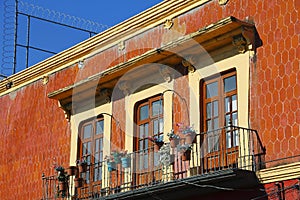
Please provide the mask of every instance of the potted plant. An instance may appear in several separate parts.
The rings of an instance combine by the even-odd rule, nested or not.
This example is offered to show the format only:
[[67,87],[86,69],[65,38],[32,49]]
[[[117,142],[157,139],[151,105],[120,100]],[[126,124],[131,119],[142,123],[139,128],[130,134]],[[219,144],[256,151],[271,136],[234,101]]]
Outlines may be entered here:
[[189,126],[187,126],[181,131],[184,136],[185,142],[185,144],[192,144],[194,142],[196,134],[195,129],[194,131],[193,127]]
[[131,163],[130,155],[127,153],[127,150],[125,150],[121,152],[121,163],[123,168],[127,168],[130,167]]
[[114,159],[112,155],[108,155],[110,156],[105,156],[106,164],[107,162],[108,171],[111,172],[116,170],[116,161],[115,163]]
[[60,191],[66,191],[67,187],[68,177],[66,176],[65,169],[61,166],[55,166],[55,170],[57,171],[58,189]]
[[79,177],[75,178],[74,179],[74,185],[77,189],[78,188],[83,186],[83,178]]
[[156,136],[154,137],[150,137],[149,135],[148,139],[152,142],[154,143],[154,151],[157,152],[158,152],[161,147],[162,147],[164,143],[162,139],[162,138]]
[[79,173],[83,173],[87,171],[87,162],[84,156],[82,159],[76,161],[76,165],[77,163]]
[[181,159],[182,161],[186,161],[191,159],[191,152],[192,148],[190,144],[184,144],[179,146],[179,151],[181,154]]
[[113,150],[111,154],[113,158],[115,163],[117,164],[121,163],[121,156],[120,152],[119,152],[116,150],[114,150],[114,152]]
[[78,168],[75,166],[69,166],[66,170],[66,171],[69,176],[73,176],[77,174]]
[[180,137],[174,133],[174,129],[173,131],[172,129],[170,133],[167,133],[167,135],[169,138],[171,148],[175,148],[179,143]]

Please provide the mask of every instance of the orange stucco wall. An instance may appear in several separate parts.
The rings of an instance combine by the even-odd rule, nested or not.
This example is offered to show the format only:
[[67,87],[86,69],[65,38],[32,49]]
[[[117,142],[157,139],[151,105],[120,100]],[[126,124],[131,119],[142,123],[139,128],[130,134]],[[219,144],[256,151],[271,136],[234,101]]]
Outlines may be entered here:
[[[125,41],[125,49],[121,50],[116,46],[101,52],[86,60],[83,68],[79,69],[77,65],[71,66],[50,76],[49,84],[44,85],[38,81],[9,94],[0,97],[0,186],[0,199],[40,199],[42,195],[42,184],[41,177],[43,172],[48,175],[54,173],[52,166],[55,163],[68,167],[70,146],[70,127],[56,101],[48,98],[46,94],[67,86],[110,67],[135,57],[153,48],[159,47],[172,37],[162,25],[143,33],[139,36]],[[233,16],[239,19],[245,19],[249,16],[254,20],[257,30],[263,42],[263,46],[257,50],[257,60],[251,64],[250,127],[257,130],[267,150],[266,161],[300,154],[300,137],[299,133],[300,127],[300,71],[299,67],[300,51],[299,45],[300,39],[300,1],[296,0],[259,1],[249,0],[229,0],[226,6],[220,6],[217,1],[213,1],[183,15],[174,20],[174,25],[172,29],[187,34],[194,32],[203,27],[229,16]],[[123,100],[113,103],[113,113],[121,122],[125,122],[125,114],[126,110],[121,107],[125,105]],[[175,89],[189,100],[186,87],[179,78],[175,84]],[[113,135],[112,138],[117,144],[124,145],[117,137]],[[174,117],[180,121],[181,116],[175,113]]]

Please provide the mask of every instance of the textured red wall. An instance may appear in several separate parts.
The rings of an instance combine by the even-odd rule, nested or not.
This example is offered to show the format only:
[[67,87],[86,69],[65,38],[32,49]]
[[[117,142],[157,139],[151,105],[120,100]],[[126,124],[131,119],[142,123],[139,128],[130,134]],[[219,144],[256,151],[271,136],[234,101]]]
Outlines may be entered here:
[[[171,38],[167,29],[160,26],[152,30],[144,32],[141,36],[125,41],[125,49],[121,51],[115,46],[108,50],[101,52],[85,61],[84,66],[81,70],[75,65],[50,76],[50,82],[46,85],[42,85],[41,81],[28,85],[8,95],[0,97],[0,128],[0,146],[1,150],[0,167],[0,180],[1,184],[0,199],[40,199],[42,192],[41,176],[44,171],[46,175],[53,174],[52,164],[56,162],[65,166],[69,163],[70,139],[70,126],[64,118],[62,110],[58,108],[57,101],[47,98],[47,94],[76,82],[110,67],[117,63],[121,63],[149,50],[160,46]],[[300,53],[299,45],[300,29],[299,25],[300,11],[300,0],[279,0],[275,1],[249,0],[229,0],[226,6],[220,6],[217,1],[213,1],[178,18],[172,29],[179,31],[183,34],[194,32],[203,27],[229,16],[233,16],[242,20],[249,16],[253,19],[264,45],[257,50],[257,61],[251,64],[252,70],[251,78],[250,119],[251,128],[257,129],[267,150],[266,161],[285,157],[298,155],[300,151],[299,146],[300,138],[299,133],[300,127],[300,89],[299,85],[300,75],[299,63]],[[177,91],[185,91],[186,87],[178,81],[175,86]],[[125,102],[114,103],[114,112],[118,112]],[[125,111],[121,111],[118,116],[120,121],[124,121]],[[183,96],[188,99],[188,95],[183,92]]]

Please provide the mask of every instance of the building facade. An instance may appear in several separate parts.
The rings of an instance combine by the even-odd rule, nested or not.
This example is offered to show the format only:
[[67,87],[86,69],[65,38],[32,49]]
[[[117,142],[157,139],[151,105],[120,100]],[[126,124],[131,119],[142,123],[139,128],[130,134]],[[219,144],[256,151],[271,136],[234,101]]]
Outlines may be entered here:
[[300,2],[296,0],[257,1],[247,0],[171,0],[165,1],[95,36],[0,82],[1,128],[0,199],[195,199],[300,199],[299,183],[300,169],[300,100],[299,73]]

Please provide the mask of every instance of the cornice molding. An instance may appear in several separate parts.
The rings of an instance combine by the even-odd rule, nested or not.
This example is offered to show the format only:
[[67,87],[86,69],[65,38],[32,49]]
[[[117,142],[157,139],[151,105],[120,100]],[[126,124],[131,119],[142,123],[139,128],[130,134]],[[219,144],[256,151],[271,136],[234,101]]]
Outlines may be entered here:
[[45,74],[49,75],[75,64],[79,61],[89,57],[99,52],[118,44],[122,40],[132,37],[152,28],[165,23],[166,19],[171,19],[183,14],[192,9],[211,1],[212,0],[167,0],[169,1],[164,1],[131,18],[104,31],[74,46],[51,57],[35,65],[9,77],[9,78],[15,85],[11,88],[6,90],[6,81],[0,81],[0,96],[4,95],[40,79],[42,79]]
[[261,170],[257,172],[257,176],[261,183],[265,184],[268,183],[280,181],[293,179],[298,178],[300,177],[300,162],[296,162],[294,163],[288,164]]

